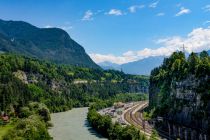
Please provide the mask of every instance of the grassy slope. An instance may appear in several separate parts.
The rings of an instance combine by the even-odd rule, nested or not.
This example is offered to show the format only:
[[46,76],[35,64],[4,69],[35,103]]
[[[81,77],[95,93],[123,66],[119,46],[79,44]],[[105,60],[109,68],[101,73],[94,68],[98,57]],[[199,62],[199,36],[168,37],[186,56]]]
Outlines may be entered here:
[[11,129],[14,127],[12,124],[8,124],[4,126],[0,126],[0,140],[2,140],[3,136]]

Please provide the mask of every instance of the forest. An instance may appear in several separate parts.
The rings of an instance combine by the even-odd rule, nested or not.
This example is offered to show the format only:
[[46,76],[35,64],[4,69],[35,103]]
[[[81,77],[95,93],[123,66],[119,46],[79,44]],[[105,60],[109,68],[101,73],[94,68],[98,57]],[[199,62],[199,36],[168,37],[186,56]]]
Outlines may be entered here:
[[18,108],[26,105],[30,101],[34,101],[43,103],[47,105],[51,112],[58,112],[68,110],[74,107],[89,106],[90,103],[98,99],[107,99],[111,97],[115,96],[120,93],[138,93],[148,92],[149,81],[148,77],[142,76],[129,75],[122,72],[111,70],[105,71],[101,69],[92,69],[88,68],[78,67],[67,65],[59,65],[49,62],[45,61],[41,61],[37,59],[13,54],[0,54],[0,76],[0,110],[8,113],[14,110],[18,110]]
[[[151,73],[150,79],[149,96],[149,107],[151,111],[149,116],[154,119],[159,116],[163,117],[163,127],[165,122],[170,122],[177,125],[182,127],[189,128],[189,132],[194,133],[196,130],[195,134],[191,134],[196,140],[199,135],[204,134],[209,134],[210,130],[209,124],[210,124],[209,114],[210,88],[210,58],[207,52],[205,51],[199,53],[192,53],[188,56],[182,52],[175,52],[168,58],[166,58],[161,66],[154,69]],[[178,134],[174,134],[175,136]]]
[[[105,71],[101,69],[94,69],[69,65],[61,65],[20,55],[8,53],[0,54],[0,107],[1,117],[8,117],[10,122],[5,125],[5,121],[0,120],[0,129],[1,127],[0,136],[5,140],[9,140],[13,138],[18,139],[40,139],[47,140],[51,139],[47,131],[50,119],[50,112],[59,112],[69,110],[73,107],[93,106],[97,103],[101,103],[105,100],[111,104],[116,101],[129,101],[134,100],[147,99],[146,93],[148,92],[149,78],[145,76],[138,76],[125,74],[119,71],[109,70]],[[105,103],[102,107],[108,103]]]

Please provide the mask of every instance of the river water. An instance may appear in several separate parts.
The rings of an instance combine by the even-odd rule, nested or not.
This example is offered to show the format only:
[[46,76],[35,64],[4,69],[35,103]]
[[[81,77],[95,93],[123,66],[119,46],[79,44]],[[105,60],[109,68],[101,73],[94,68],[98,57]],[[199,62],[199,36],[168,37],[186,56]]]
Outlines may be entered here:
[[76,108],[66,112],[56,113],[51,114],[51,116],[52,122],[54,126],[51,128],[49,130],[50,135],[52,136],[54,140],[107,140],[99,135],[93,130],[91,128],[88,124],[86,117],[87,116],[88,108]]

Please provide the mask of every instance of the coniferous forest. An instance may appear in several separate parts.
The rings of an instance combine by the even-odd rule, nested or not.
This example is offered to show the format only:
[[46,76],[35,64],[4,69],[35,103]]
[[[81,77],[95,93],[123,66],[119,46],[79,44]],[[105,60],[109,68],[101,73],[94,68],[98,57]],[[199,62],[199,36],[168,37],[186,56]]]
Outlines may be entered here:
[[[210,129],[210,120],[209,116],[210,110],[209,106],[210,96],[210,58],[207,52],[205,51],[199,53],[191,53],[188,57],[182,52],[175,52],[168,58],[166,58],[161,66],[154,69],[151,73],[150,79],[149,96],[149,107],[152,111],[151,112],[150,117],[154,118],[159,117],[163,117],[164,121],[156,125],[167,132],[171,129],[171,134],[184,140],[184,133],[191,133],[193,139],[197,139],[203,135],[209,137]],[[175,131],[177,129],[183,129],[183,135],[182,133],[178,135]]]

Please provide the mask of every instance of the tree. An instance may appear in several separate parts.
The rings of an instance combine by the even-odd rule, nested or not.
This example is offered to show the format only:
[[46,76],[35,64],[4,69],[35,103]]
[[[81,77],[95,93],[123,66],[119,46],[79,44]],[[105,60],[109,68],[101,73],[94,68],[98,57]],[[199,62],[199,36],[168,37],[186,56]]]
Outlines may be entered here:
[[206,51],[202,51],[200,54],[200,58],[202,59],[207,58],[209,57],[208,53]]
[[152,130],[152,133],[150,137],[150,140],[158,140],[159,135],[158,134],[156,130]]
[[24,139],[31,140],[50,140],[51,138],[48,132],[46,125],[41,121],[40,117],[36,115],[33,115],[28,118],[20,120],[15,126],[15,127],[8,132],[3,138],[3,140],[9,140],[13,139],[20,140],[26,140]]
[[199,64],[199,60],[198,56],[194,53],[191,53],[188,59],[189,69],[188,71],[192,74],[195,74],[197,67]]

